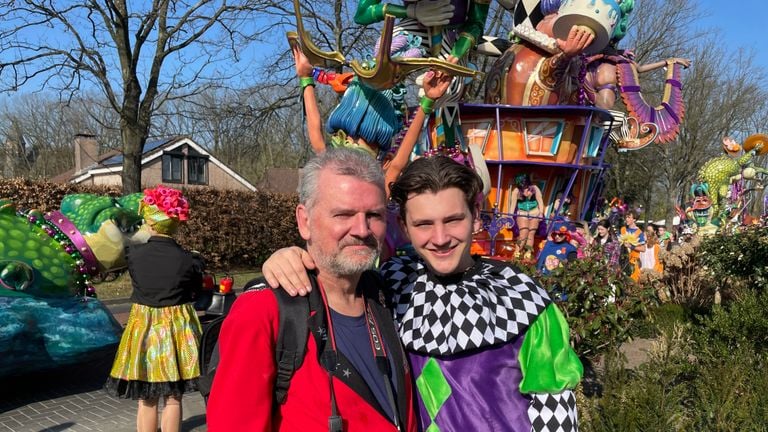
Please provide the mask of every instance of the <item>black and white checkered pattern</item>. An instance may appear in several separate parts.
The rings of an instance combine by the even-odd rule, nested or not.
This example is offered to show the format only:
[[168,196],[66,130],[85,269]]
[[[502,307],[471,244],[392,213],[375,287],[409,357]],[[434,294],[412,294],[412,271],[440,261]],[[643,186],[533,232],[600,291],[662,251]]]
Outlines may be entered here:
[[528,415],[531,422],[533,432],[578,432],[578,420],[576,406],[576,397],[572,390],[567,390],[557,394],[531,394],[532,400],[528,410]]
[[544,17],[539,5],[541,0],[520,0],[515,7],[513,14],[513,27],[524,23],[529,25],[535,29],[537,25]]
[[395,312],[395,320],[399,328],[401,339],[408,349],[431,355],[448,355],[487,346],[508,342],[524,332],[551,301],[544,289],[540,287],[528,276],[518,272],[508,264],[489,260],[480,260],[459,279],[454,283],[442,283],[429,273],[422,262],[409,257],[397,257],[383,265],[381,273],[393,291],[389,297]]
[[491,36],[483,35],[476,47],[477,52],[488,56],[499,57],[513,44],[508,40]]

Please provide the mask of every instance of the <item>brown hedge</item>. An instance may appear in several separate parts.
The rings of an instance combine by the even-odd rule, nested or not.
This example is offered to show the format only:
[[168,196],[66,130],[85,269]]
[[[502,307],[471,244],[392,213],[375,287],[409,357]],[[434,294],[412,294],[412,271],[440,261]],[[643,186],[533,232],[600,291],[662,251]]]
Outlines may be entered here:
[[[209,269],[216,271],[225,271],[257,268],[272,251],[285,246],[302,244],[295,225],[294,209],[297,203],[297,196],[260,191],[254,192],[243,192],[205,188],[189,188],[182,191],[189,200],[191,209],[189,222],[180,229],[177,239],[183,246],[200,252],[206,259]],[[75,193],[93,193],[120,196],[120,188],[113,186],[93,186],[55,183],[15,178],[11,179],[0,179],[0,199],[11,199],[19,209],[35,208],[45,211],[57,209],[64,195]]]

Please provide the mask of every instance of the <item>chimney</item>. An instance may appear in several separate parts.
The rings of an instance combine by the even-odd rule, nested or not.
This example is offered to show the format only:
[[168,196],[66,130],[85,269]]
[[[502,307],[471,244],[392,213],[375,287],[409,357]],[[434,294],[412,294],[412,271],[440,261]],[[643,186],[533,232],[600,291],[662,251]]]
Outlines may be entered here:
[[95,135],[87,133],[82,133],[75,135],[74,141],[75,153],[75,175],[79,175],[87,168],[96,163],[99,153],[99,145]]

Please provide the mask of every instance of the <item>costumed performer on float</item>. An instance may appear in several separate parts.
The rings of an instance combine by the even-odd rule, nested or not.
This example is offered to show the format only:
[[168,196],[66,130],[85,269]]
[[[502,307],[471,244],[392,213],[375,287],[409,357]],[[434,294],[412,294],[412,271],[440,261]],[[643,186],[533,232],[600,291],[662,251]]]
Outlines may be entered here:
[[541,190],[532,182],[529,174],[525,173],[521,173],[515,176],[515,187],[512,191],[510,197],[510,208],[514,208],[517,215],[515,221],[519,231],[517,243],[517,249],[514,257],[529,260],[533,258],[533,250],[535,234],[542,219],[544,206],[543,203]]
[[[510,263],[474,257],[470,253],[473,231],[481,225],[476,197],[482,188],[482,182],[473,169],[440,155],[414,160],[391,187],[391,198],[399,204],[401,224],[411,240],[417,255],[392,257],[379,271],[386,282],[385,301],[392,309],[401,339],[406,349],[417,385],[421,430],[482,431],[502,428],[514,432],[547,431],[576,431],[578,427],[574,390],[583,374],[583,366],[569,343],[569,330],[563,315],[542,287]],[[265,262],[261,271],[272,287],[281,287],[293,294],[311,291],[304,265],[314,269],[314,264],[305,250],[294,247],[280,250]]]
[[193,293],[201,288],[204,264],[199,255],[186,251],[172,237],[182,223],[188,219],[189,204],[180,191],[162,186],[145,190],[139,211],[152,235],[147,243],[130,246],[125,253],[132,282],[131,311],[111,371],[104,388],[112,396],[128,399],[138,400],[137,427],[139,431],[157,431],[158,401],[163,397],[165,405],[162,411],[161,427],[163,431],[180,430],[182,415],[181,399],[185,392],[196,390],[199,375],[198,354],[201,326],[191,301]]

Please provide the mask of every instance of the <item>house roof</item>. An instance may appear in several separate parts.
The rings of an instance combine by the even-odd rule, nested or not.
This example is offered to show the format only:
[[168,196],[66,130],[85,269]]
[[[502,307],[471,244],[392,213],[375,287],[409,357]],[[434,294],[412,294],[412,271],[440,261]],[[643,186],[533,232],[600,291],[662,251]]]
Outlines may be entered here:
[[[51,178],[50,181],[56,183],[64,183],[72,181],[75,175],[76,170],[73,168]],[[98,156],[95,162],[84,170],[87,170],[93,167],[99,166],[103,165],[103,161],[109,159],[118,154],[122,155],[118,150],[112,149],[105,153]]]
[[[146,142],[144,148],[141,162],[142,166],[162,156],[164,152],[175,149],[184,145],[188,145],[202,155],[208,156],[208,162],[217,166],[251,191],[255,191],[256,187],[208,152],[205,148],[194,142],[190,137],[177,136]],[[64,182],[72,182],[79,183],[95,175],[120,173],[122,171],[123,155],[119,150],[112,150],[98,157],[97,162],[82,171],[81,175],[75,175],[75,170],[73,169],[54,177],[51,181]]]
[[[156,150],[166,144],[172,141],[179,139],[184,137],[173,137],[151,141],[146,142],[144,146],[143,155],[146,155]],[[123,160],[123,153],[117,152],[107,159],[102,161],[97,165],[107,166],[111,166],[118,165],[122,166]],[[209,154],[206,151],[205,154]],[[142,159],[142,165],[144,162]]]

